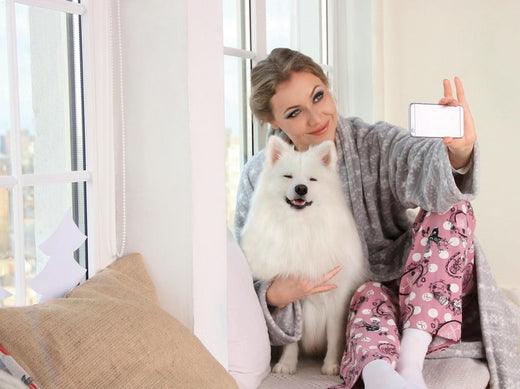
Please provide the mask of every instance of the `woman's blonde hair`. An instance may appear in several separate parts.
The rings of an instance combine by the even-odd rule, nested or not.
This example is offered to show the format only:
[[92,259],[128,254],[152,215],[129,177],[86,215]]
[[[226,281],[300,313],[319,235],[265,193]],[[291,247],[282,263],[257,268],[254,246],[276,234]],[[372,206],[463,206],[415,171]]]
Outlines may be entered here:
[[277,48],[272,50],[268,57],[260,62],[252,69],[251,78],[251,88],[250,107],[253,113],[262,123],[270,121],[274,119],[272,111],[271,99],[275,93],[279,83],[289,80],[293,72],[307,72],[312,74],[319,78],[329,88],[328,80],[322,69],[312,58],[297,51],[286,48]]

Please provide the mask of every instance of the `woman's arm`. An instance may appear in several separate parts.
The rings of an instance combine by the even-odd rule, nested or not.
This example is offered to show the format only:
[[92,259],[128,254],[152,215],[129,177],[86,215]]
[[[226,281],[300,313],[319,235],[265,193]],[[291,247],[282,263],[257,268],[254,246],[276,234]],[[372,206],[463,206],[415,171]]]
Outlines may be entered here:
[[453,173],[457,173],[462,175],[467,173],[470,169],[472,165],[473,161],[473,153],[470,158],[470,160],[467,164],[467,165],[458,169],[454,169],[452,165],[452,171]]
[[475,143],[467,172],[463,174],[454,174],[447,148],[442,139],[438,138],[419,138],[411,136],[409,131],[385,122],[379,122],[368,128],[368,133],[364,138],[361,147],[366,149],[364,153],[371,154],[370,159],[378,159],[379,163],[375,166],[368,164],[372,169],[377,168],[381,186],[390,190],[394,198],[405,208],[414,208],[418,206],[426,210],[436,212],[445,212],[454,204],[463,200],[471,201],[475,198],[478,190],[479,152],[478,142]]
[[453,99],[448,80],[444,81],[445,96],[439,103],[450,105],[463,105],[465,112],[465,137],[460,139],[448,138],[428,138],[414,137],[406,130],[385,122],[380,122],[370,125],[355,117],[352,122],[354,129],[354,145],[348,145],[349,152],[359,155],[361,171],[367,171],[361,175],[368,185],[374,180],[378,182],[379,189],[391,193],[392,197],[405,208],[414,208],[418,206],[429,211],[440,212],[446,211],[454,204],[463,200],[471,201],[476,197],[478,189],[479,149],[472,117],[465,99],[460,80],[456,79],[457,93],[460,101]]

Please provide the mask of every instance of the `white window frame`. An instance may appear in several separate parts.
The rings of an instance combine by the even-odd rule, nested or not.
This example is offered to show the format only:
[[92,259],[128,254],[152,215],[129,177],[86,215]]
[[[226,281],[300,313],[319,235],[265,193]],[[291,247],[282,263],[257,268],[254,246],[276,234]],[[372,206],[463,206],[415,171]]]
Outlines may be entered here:
[[[63,0],[6,0],[6,18],[10,107],[10,143],[11,175],[0,177],[0,187],[10,189],[13,200],[13,217],[16,306],[26,305],[26,281],[25,269],[23,211],[23,188],[37,184],[77,183],[86,182],[88,239],[87,258],[89,277],[113,261],[113,243],[115,239],[115,212],[113,143],[112,64],[111,37],[110,22],[111,2],[84,0],[79,4]],[[20,142],[20,117],[19,86],[15,4],[20,4],[80,15],[82,28],[83,78],[86,162],[87,170],[69,172],[58,174],[22,174]]]

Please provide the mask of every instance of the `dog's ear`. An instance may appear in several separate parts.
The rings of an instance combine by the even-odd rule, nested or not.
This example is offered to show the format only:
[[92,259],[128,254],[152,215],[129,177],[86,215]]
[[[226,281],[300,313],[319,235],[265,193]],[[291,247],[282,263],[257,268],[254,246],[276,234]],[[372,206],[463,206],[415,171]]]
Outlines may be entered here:
[[283,140],[283,139],[275,135],[269,137],[267,148],[267,161],[271,166],[275,164],[281,157],[286,151],[290,150],[290,145]]
[[324,166],[335,168],[337,160],[337,154],[334,142],[328,140],[319,144],[313,148],[315,153],[317,154],[321,161]]

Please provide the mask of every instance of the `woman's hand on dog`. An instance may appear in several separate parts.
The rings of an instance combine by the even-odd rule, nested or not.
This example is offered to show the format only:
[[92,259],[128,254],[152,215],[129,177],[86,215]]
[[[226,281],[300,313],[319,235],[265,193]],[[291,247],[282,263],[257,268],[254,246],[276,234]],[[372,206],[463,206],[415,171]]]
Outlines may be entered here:
[[266,291],[266,299],[268,304],[279,308],[283,308],[294,301],[301,299],[312,294],[325,292],[336,288],[338,286],[334,284],[327,284],[327,282],[339,272],[343,268],[339,265],[338,265],[319,279],[313,281],[300,277],[296,276],[276,277]]

